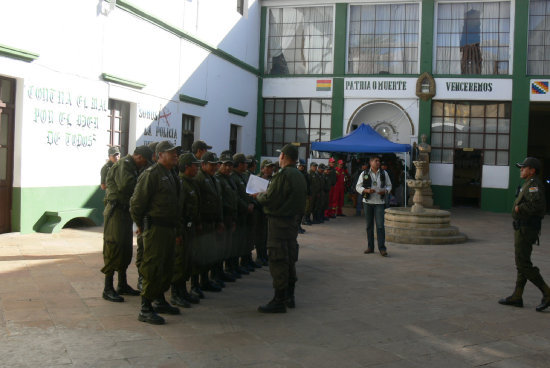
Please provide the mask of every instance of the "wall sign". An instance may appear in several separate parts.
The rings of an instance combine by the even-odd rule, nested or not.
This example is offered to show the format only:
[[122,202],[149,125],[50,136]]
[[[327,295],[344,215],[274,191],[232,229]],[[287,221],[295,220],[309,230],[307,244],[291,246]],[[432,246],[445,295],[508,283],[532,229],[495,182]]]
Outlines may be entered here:
[[512,80],[508,79],[475,79],[471,78],[467,79],[457,78],[436,78],[436,94],[434,99],[439,100],[487,100],[506,101],[512,99]]
[[535,80],[530,80],[530,101],[550,101],[550,80],[542,80],[539,79]]
[[352,98],[381,98],[385,99],[404,98],[416,98],[416,78],[346,78],[344,82],[344,96]]
[[158,100],[158,105],[142,103],[138,104],[138,125],[138,134],[137,145],[147,145],[153,142],[158,142],[167,140],[176,145],[181,144],[181,114],[179,113],[177,104],[172,101],[162,101]]

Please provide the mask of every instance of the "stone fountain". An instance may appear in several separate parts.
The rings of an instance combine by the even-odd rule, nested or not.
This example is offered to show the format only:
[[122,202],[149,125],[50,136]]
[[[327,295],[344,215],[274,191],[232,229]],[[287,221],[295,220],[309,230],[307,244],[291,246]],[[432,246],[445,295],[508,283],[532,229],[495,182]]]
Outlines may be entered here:
[[438,209],[426,208],[423,203],[424,202],[423,193],[426,193],[425,189],[431,186],[431,179],[424,177],[427,161],[414,161],[416,172],[414,179],[408,179],[407,183],[409,187],[414,189],[413,203],[412,207],[407,208],[403,207],[393,208],[389,208],[385,210],[386,240],[390,242],[412,244],[453,244],[466,242],[467,238],[464,234],[459,233],[458,228],[450,225],[450,212]]

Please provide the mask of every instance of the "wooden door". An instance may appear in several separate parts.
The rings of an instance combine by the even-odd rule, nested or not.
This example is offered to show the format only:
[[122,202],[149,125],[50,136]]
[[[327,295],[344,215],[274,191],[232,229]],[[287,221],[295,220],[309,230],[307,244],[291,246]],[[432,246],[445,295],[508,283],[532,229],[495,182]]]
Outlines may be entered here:
[[0,77],[0,171],[0,233],[5,233],[11,231],[12,188],[13,184],[13,157],[14,131],[15,89],[15,80],[2,77]]

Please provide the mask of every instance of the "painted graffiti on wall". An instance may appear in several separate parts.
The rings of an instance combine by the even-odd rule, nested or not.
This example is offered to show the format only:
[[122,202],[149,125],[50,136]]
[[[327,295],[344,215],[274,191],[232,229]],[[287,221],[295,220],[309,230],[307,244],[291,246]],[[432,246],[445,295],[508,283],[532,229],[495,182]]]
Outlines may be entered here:
[[168,105],[164,106],[160,106],[159,110],[139,107],[138,110],[138,119],[142,120],[143,127],[143,133],[138,142],[146,145],[155,142],[166,140],[171,141],[174,145],[179,145],[179,129],[178,124],[173,121],[176,120],[176,115],[171,110]]
[[26,86],[25,97],[33,106],[33,113],[32,120],[34,128],[42,131],[40,141],[49,146],[56,146],[69,148],[84,149],[92,147],[97,144],[99,134],[104,132],[106,127],[101,128],[101,121],[107,117],[108,103],[106,98],[78,93],[68,89],[58,89],[35,85]]

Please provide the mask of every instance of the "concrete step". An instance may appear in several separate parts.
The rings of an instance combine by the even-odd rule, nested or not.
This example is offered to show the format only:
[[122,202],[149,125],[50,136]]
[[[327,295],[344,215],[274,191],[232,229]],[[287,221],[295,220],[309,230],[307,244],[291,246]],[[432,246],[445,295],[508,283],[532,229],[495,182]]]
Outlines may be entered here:
[[394,227],[388,224],[387,223],[386,227],[386,234],[392,234],[397,236],[430,237],[443,237],[454,236],[459,234],[459,228],[452,226],[448,226],[444,228],[406,228]]
[[466,235],[460,233],[453,236],[438,237],[432,236],[418,236],[402,235],[386,234],[386,241],[395,243],[410,244],[435,245],[457,244],[466,242],[467,240]]
[[414,228],[446,228],[450,226],[450,220],[449,222],[439,223],[418,223],[398,221],[394,220],[389,220],[386,216],[385,221],[386,226],[389,226],[397,228]]

